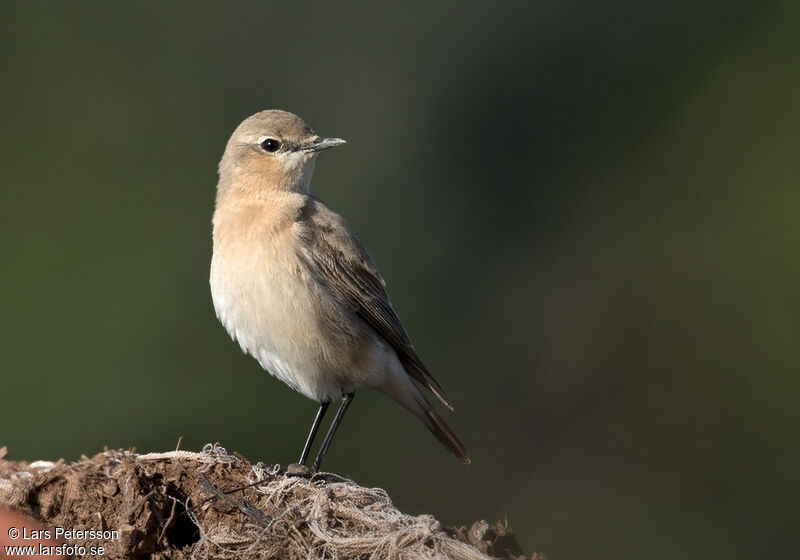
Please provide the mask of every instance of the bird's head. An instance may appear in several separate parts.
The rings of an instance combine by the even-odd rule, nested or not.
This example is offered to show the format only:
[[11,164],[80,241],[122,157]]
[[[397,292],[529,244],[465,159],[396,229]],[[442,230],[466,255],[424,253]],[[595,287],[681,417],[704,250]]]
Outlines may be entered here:
[[254,191],[279,191],[308,193],[316,156],[322,151],[346,143],[342,139],[321,137],[297,115],[282,110],[265,110],[248,117],[236,129],[229,140],[219,166],[220,185],[236,183],[242,189]]

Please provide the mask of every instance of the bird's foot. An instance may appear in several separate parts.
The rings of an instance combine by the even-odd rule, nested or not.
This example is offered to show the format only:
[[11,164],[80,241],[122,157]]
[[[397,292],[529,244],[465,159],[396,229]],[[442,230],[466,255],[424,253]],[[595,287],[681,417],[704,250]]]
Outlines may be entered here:
[[310,468],[305,465],[301,464],[294,463],[287,466],[286,471],[286,476],[293,477],[310,478],[314,474]]

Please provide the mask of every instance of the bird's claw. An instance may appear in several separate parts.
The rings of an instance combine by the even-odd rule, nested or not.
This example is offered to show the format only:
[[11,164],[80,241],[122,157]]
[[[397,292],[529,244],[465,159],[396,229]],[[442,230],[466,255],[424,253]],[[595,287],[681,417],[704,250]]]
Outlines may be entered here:
[[286,471],[286,476],[293,477],[310,478],[314,474],[308,466],[301,464],[294,463],[287,466]]

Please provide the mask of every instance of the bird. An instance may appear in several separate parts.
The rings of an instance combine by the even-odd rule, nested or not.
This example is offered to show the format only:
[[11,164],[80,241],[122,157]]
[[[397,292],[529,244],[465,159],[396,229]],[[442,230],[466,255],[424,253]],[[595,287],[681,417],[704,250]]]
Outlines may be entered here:
[[422,388],[427,389],[451,411],[454,407],[419,356],[387,295],[385,282],[368,251],[349,230],[343,218],[309,191],[317,156],[324,151],[347,143],[343,139],[320,136],[297,115],[283,110],[263,110],[243,120],[230,136],[219,164],[213,224],[213,251],[210,269],[210,288],[216,315],[231,337],[270,374],[319,405],[298,463],[303,469],[323,418],[332,401],[342,400],[310,470],[318,473],[333,438],[357,390],[363,387],[379,391],[421,420],[440,443],[463,463],[471,463],[466,449],[423,394]]

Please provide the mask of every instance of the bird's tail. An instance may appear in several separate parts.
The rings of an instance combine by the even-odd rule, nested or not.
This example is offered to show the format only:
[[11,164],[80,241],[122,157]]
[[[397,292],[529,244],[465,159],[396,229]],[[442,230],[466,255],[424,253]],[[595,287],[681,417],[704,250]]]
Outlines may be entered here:
[[436,438],[460,461],[465,464],[469,464],[471,460],[466,450],[455,434],[438,414],[413,381],[403,372],[402,376],[394,379],[395,383],[391,383],[378,388],[401,406],[419,418]]

